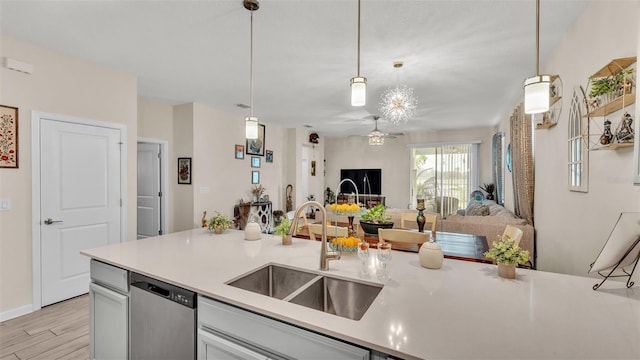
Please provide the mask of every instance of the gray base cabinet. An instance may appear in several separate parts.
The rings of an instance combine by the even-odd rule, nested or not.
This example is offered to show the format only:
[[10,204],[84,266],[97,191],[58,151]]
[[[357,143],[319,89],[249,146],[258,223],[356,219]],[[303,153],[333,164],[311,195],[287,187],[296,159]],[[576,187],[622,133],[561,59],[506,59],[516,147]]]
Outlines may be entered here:
[[371,351],[333,339],[269,318],[214,300],[199,295],[198,300],[198,360],[221,358],[242,359],[369,359]]
[[129,312],[128,282],[127,284],[128,271],[91,260],[91,272],[92,282],[89,289],[90,315],[90,359],[129,359],[129,354],[128,324]]

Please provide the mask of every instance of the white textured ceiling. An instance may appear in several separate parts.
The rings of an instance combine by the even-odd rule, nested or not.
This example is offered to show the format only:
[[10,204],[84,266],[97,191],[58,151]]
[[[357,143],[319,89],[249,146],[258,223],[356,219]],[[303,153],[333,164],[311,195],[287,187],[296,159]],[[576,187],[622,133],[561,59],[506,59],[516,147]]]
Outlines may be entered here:
[[[254,13],[254,112],[261,122],[277,123],[289,128],[309,125],[323,136],[341,136],[366,133],[373,129],[373,121],[367,115],[378,113],[378,100],[385,88],[395,85],[397,75],[391,63],[401,59],[405,64],[400,74],[401,82],[413,88],[418,100],[418,110],[414,119],[404,126],[395,126],[380,120],[379,129],[392,132],[454,129],[495,125],[507,115],[522,96],[522,80],[535,74],[535,0],[448,0],[444,1],[362,0],[361,75],[368,78],[367,106],[358,108],[350,107],[349,78],[356,76],[357,22],[357,0],[261,0],[261,9]],[[204,1],[0,1],[1,33],[51,49],[137,75],[139,95],[172,104],[198,102],[238,115],[239,121],[250,112],[235,105],[249,102],[249,11],[243,8],[241,0]],[[541,65],[562,39],[587,4],[582,0],[541,0]]]

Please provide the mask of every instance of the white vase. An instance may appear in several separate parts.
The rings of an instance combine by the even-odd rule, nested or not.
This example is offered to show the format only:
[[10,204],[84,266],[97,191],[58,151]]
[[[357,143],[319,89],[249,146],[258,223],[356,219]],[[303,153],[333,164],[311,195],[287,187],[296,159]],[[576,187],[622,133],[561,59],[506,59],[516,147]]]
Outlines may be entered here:
[[244,231],[245,233],[245,240],[247,240],[251,241],[260,239],[261,233],[261,229],[259,224],[253,221],[248,223],[247,224]]
[[440,245],[434,242],[427,242],[422,244],[419,251],[419,257],[421,266],[431,269],[439,269],[442,267],[444,256],[442,251]]

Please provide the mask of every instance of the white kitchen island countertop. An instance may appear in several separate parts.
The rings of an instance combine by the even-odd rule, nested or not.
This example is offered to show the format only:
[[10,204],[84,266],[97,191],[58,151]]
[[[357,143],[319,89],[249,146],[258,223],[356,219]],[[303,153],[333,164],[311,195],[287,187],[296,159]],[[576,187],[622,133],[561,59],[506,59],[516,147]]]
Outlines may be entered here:
[[[279,237],[263,234],[259,241],[245,241],[243,232],[231,229],[217,236],[203,228],[81,251],[89,257],[180,286],[219,300],[340,339],[403,358],[438,359],[640,359],[640,287],[627,289],[624,282],[608,281],[597,291],[591,290],[597,279],[521,269],[517,269],[517,280],[498,278],[496,265],[446,259],[441,270],[432,270],[421,267],[416,253],[394,251],[389,268],[391,277],[361,320],[355,321],[226,285],[227,281],[268,263],[275,263],[318,271],[320,242],[293,238],[293,245],[283,246]],[[362,276],[357,255],[350,254],[337,261],[332,261],[326,274],[378,283],[376,275]],[[376,249],[370,251],[375,258]]]

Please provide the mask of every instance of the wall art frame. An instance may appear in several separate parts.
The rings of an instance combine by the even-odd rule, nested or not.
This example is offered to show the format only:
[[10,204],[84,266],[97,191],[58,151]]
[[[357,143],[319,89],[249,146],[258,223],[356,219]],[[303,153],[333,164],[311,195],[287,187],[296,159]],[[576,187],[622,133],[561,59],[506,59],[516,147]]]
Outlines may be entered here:
[[252,156],[251,159],[251,167],[254,168],[260,168],[261,166],[261,158],[256,156]]
[[19,168],[19,165],[18,124],[19,108],[4,105],[0,105],[0,168]]
[[266,150],[266,162],[269,163],[273,163],[273,151],[271,150]]
[[251,183],[254,184],[260,184],[260,172],[258,171],[252,171],[251,174]]
[[265,124],[258,124],[258,139],[246,139],[246,155],[253,155],[264,156],[265,150]]
[[192,184],[192,157],[182,157],[178,159],[178,184]]
[[245,146],[244,145],[236,144],[234,153],[235,159],[244,159],[245,150]]

